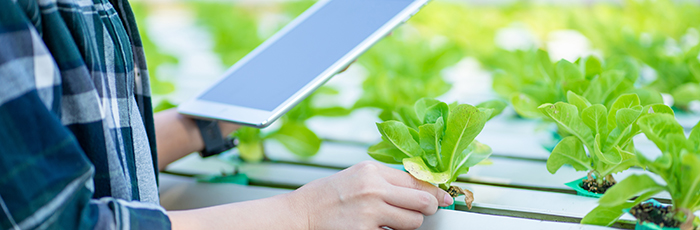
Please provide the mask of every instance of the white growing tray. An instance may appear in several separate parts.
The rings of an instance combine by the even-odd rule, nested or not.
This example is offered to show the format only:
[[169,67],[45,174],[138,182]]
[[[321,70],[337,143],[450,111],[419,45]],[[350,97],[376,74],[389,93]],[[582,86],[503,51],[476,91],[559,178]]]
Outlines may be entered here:
[[[223,204],[264,198],[286,193],[292,190],[229,184],[213,184],[197,183],[191,178],[161,174],[160,179],[160,184],[161,205],[168,210],[179,210],[199,208]],[[425,217],[423,225],[418,229],[427,230],[479,229],[484,230],[520,229],[527,230],[572,230],[576,229],[585,230],[603,230],[612,228],[576,224],[572,223],[562,223],[511,217],[488,215],[459,211],[439,210],[435,215]]]
[[[566,166],[561,168],[556,174],[551,174],[547,171],[545,162],[534,160],[525,160],[493,157],[489,160],[492,164],[482,165],[478,165],[470,169],[468,173],[459,177],[461,179],[472,182],[507,185],[511,186],[522,187],[537,188],[545,190],[574,190],[564,185],[564,184],[582,177],[587,174],[584,172],[577,172],[571,167]],[[274,160],[304,163],[341,168],[345,168],[365,160],[373,160],[366,152],[367,146],[329,142],[324,142],[318,154],[312,158],[305,160],[301,160],[290,152],[280,144],[274,141],[268,141],[266,148],[269,157]],[[620,181],[633,174],[647,174],[656,179],[658,183],[663,183],[662,179],[653,174],[638,168],[632,168],[614,175],[617,180]],[[670,195],[666,194],[658,194],[656,198],[670,199]]]
[[[466,183],[455,183],[453,184],[472,190],[475,195],[474,207],[498,210],[507,215],[520,216],[520,212],[575,218],[582,218],[597,205],[597,199],[562,193],[522,189]],[[339,170],[297,165],[270,163],[263,163],[241,166],[240,171],[247,174],[252,182],[269,185],[290,186],[300,186],[314,180],[332,175]],[[634,220],[629,216],[625,216],[624,220]]]

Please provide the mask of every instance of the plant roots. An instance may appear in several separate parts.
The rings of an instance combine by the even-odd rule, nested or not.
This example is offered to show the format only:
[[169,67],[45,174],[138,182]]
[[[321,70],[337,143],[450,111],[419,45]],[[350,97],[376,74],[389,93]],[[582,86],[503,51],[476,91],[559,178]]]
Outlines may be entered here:
[[[635,206],[630,210],[630,214],[636,217],[640,223],[649,222],[653,223],[661,227],[669,227],[673,228],[681,226],[681,223],[675,217],[676,211],[670,206],[660,207],[662,206],[656,206],[651,203],[644,203]],[[692,220],[691,218],[690,228],[680,228],[683,230],[692,230]]]
[[472,204],[474,200],[474,196],[472,192],[466,189],[456,186],[452,186],[446,191],[454,198],[455,198],[460,195],[465,195],[465,204],[467,205],[468,209],[472,209]]
[[603,194],[610,188],[615,184],[615,183],[613,178],[613,181],[604,181],[603,184],[599,184],[599,182],[595,179],[587,179],[582,182],[581,187],[586,190],[594,193]]
[[617,182],[613,177],[612,175],[607,175],[605,178],[606,181],[612,183],[612,184],[616,184]]
[[[693,212],[687,209],[681,209],[679,210],[686,214],[686,220],[680,225],[680,229],[683,230],[693,230],[693,226],[695,218],[696,217]],[[697,227],[696,230],[700,230],[700,226]]]

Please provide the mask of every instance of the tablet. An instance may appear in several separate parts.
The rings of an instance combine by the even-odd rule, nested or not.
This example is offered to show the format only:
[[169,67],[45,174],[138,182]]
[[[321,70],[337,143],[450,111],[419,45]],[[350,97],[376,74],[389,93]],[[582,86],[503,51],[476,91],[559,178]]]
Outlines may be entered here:
[[349,64],[370,47],[420,10],[430,0],[321,0],[314,5],[230,68],[218,82],[193,99],[183,103],[177,108],[180,113],[200,118],[222,120],[260,128],[268,126],[288,111]]

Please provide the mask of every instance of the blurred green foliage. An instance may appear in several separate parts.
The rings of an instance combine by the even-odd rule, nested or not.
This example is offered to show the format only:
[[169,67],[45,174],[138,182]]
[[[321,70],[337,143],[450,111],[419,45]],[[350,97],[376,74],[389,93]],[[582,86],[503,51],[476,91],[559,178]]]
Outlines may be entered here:
[[[314,3],[313,1],[304,0],[273,4],[254,5],[247,5],[243,3],[215,2],[188,2],[186,6],[194,11],[197,17],[198,23],[209,31],[213,37],[215,46],[213,51],[220,55],[225,66],[231,66],[250,52],[259,45],[272,34],[261,34],[261,22],[265,16],[279,16],[285,20],[274,26],[273,31],[280,29],[290,21],[299,15]],[[274,20],[279,18],[268,18],[268,20]]]
[[[534,67],[535,58],[531,56],[534,50],[506,51],[496,44],[495,39],[500,29],[512,27],[523,27],[541,42],[546,42],[551,32],[561,30],[576,30],[587,37],[593,48],[600,51],[604,57],[603,64],[609,59],[624,56],[631,56],[639,62],[639,67],[650,66],[655,72],[655,79],[644,79],[650,82],[636,82],[638,87],[646,87],[664,93],[673,94],[676,98],[676,106],[684,109],[689,101],[700,100],[698,52],[700,48],[697,43],[699,37],[700,21],[696,19],[700,12],[700,7],[697,2],[661,0],[626,0],[619,4],[602,2],[589,4],[553,5],[545,5],[522,1],[509,5],[473,5],[449,2],[433,2],[411,20],[412,24],[426,36],[442,35],[457,43],[465,55],[476,57],[487,69],[512,71],[516,68],[525,69]],[[537,44],[539,48],[546,49],[546,44]]]
[[148,74],[150,81],[152,94],[162,95],[172,93],[175,89],[174,83],[161,80],[162,78],[157,75],[157,68],[164,64],[178,64],[178,59],[171,55],[163,53],[152,41],[148,35],[147,31],[144,29],[146,25],[146,17],[148,14],[148,8],[143,4],[132,4],[132,9],[139,27],[139,31],[143,47],[146,53],[146,61],[148,65]]
[[455,43],[440,37],[434,37],[432,41],[428,38],[403,34],[399,30],[396,34],[381,41],[361,57],[358,61],[370,74],[363,84],[363,93],[360,99],[355,104],[354,108],[371,107],[384,109],[380,116],[384,121],[392,118],[391,112],[400,107],[413,104],[419,99],[425,97],[437,97],[445,93],[450,89],[451,85],[445,82],[441,75],[442,70],[457,63],[463,56],[461,50]]
[[305,125],[305,121],[315,116],[344,116],[349,114],[351,110],[339,106],[323,107],[318,107],[312,106],[315,98],[337,94],[337,91],[330,88],[322,87],[287,113],[287,114],[280,119],[281,125],[275,130],[263,132],[256,128],[248,127],[243,127],[233,134],[239,139],[239,150],[241,158],[248,162],[257,162],[265,160],[264,141],[268,139],[274,139],[286,147],[291,152],[300,157],[305,158],[313,156],[319,151],[322,141],[323,140]]
[[606,55],[630,55],[656,71],[656,79],[649,83],[648,87],[674,96],[677,108],[686,108],[690,101],[700,99],[699,81],[700,73],[692,71],[697,66],[700,47],[697,43],[699,37],[700,21],[696,19],[700,12],[700,8],[696,3],[664,1],[625,1],[624,7],[591,7],[593,13],[584,16],[582,12],[574,13],[572,28],[579,30],[591,40],[594,46],[603,50]]
[[[424,97],[437,98],[452,88],[441,76],[444,69],[453,66],[465,57],[475,57],[494,77],[494,92],[514,103],[520,112],[527,110],[538,113],[536,109],[540,104],[567,101],[567,91],[592,97],[605,96],[605,98],[585,98],[606,105],[623,93],[637,93],[644,104],[657,103],[661,99],[656,91],[675,96],[676,108],[687,109],[689,103],[700,98],[700,19],[700,4],[681,1],[661,0],[625,0],[621,3],[604,2],[566,5],[537,4],[530,1],[520,1],[505,5],[472,5],[463,2],[433,1],[405,25],[377,44],[358,59],[357,63],[367,70],[368,76],[362,86],[364,92],[352,108],[331,107],[317,109],[311,101],[314,97],[336,91],[329,88],[313,95],[281,119],[282,125],[279,130],[268,133],[243,129],[237,133],[241,139],[259,143],[268,138],[274,137],[299,156],[312,156],[320,139],[303,124],[313,116],[340,116],[349,114],[352,109],[370,107],[381,109],[380,119],[392,120],[393,112]],[[212,35],[214,50],[226,65],[232,65],[316,1],[297,1],[266,3],[187,1],[173,3],[194,13],[198,23]],[[158,50],[145,33],[145,19],[150,10],[160,6],[156,3],[133,2],[133,7],[138,19],[150,69],[153,94],[167,94],[175,88],[154,72],[162,64],[177,64],[177,59]],[[586,37],[596,55],[565,63],[545,55],[552,32],[574,29]],[[517,28],[527,32],[533,41],[530,47],[521,47],[515,50],[501,47],[497,38],[504,28]],[[598,95],[592,88],[595,84],[600,90],[611,89]],[[160,109],[175,106],[171,104],[163,104]],[[255,151],[263,152],[263,148],[254,147]],[[524,117],[543,117],[531,114]],[[620,81],[610,82],[607,78]]]
[[515,62],[528,64],[511,66],[507,70],[497,71],[494,75],[494,81],[493,86],[495,91],[504,97],[509,98],[514,108],[519,115],[528,118],[541,118],[545,116],[537,109],[541,105],[547,103],[566,102],[573,103],[570,92],[579,95],[591,103],[609,106],[621,95],[627,93],[635,93],[639,95],[642,105],[655,104],[663,102],[662,96],[656,91],[642,88],[635,88],[634,85],[639,76],[639,69],[637,61],[629,57],[609,58],[605,64],[598,58],[591,56],[579,59],[574,64],[564,59],[552,64],[547,52],[541,50],[530,52],[515,52],[511,55],[505,54],[505,58],[513,58]]
[[265,39],[258,36],[258,25],[255,12],[227,3],[208,2],[206,3],[190,3],[189,6],[195,13],[199,24],[208,30],[211,34],[214,41],[214,51],[221,57],[222,61],[225,66],[231,66],[263,42]]
[[[234,64],[260,44],[272,34],[261,34],[261,21],[263,17],[273,15],[281,15],[285,20],[271,29],[276,31],[312,5],[313,1],[297,1],[275,5],[255,6],[242,6],[234,4],[217,2],[197,3],[191,3],[191,7],[196,12],[198,21],[213,35],[215,45],[214,50],[222,59],[224,65],[229,66]],[[265,159],[265,155],[263,142],[267,139],[275,139],[296,155],[305,158],[315,155],[320,148],[322,140],[311,130],[305,125],[305,121],[315,116],[332,116],[347,115],[350,111],[341,107],[318,108],[313,105],[313,100],[317,95],[330,94],[337,94],[337,91],[325,86],[299,104],[280,119],[281,124],[279,128],[273,131],[264,132],[245,126],[233,134],[239,138],[239,151],[243,159],[249,162],[258,162]],[[268,18],[268,20],[275,20],[280,18]]]

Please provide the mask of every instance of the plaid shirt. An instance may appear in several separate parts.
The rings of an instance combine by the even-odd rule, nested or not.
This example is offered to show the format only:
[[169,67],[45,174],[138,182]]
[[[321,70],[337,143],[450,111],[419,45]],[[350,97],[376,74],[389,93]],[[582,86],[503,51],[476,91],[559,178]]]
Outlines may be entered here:
[[157,165],[152,108],[144,55],[133,15],[126,0],[0,0],[0,229],[170,229],[170,222],[159,202],[157,183]]

